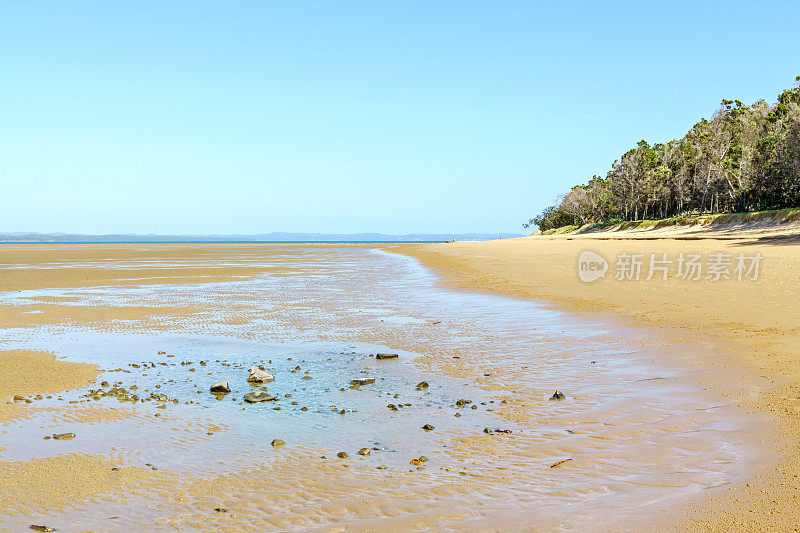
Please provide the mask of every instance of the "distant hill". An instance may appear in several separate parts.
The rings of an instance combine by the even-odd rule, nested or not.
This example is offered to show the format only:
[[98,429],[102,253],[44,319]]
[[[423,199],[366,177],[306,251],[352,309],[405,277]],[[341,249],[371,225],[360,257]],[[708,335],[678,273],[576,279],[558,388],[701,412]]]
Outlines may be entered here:
[[19,233],[0,233],[0,242],[61,243],[101,243],[156,242],[160,243],[183,242],[441,242],[452,239],[472,241],[519,237],[523,234],[502,233],[420,234],[395,235],[376,233],[339,234],[277,232],[252,235],[192,235],[118,234],[94,235],[55,233]]

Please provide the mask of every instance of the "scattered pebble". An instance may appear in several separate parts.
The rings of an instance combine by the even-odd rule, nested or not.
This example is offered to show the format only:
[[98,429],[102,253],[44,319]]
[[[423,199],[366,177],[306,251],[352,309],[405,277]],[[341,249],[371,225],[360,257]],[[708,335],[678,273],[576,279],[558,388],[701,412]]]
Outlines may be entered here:
[[260,383],[273,382],[275,378],[264,370],[260,368],[254,366],[249,369],[249,373],[247,381],[251,383]]
[[210,393],[226,394],[232,392],[227,381],[221,381],[214,384],[210,387]]
[[268,394],[262,391],[256,392],[251,392],[244,395],[244,401],[249,403],[253,403],[269,401],[276,400],[277,398],[276,396]]

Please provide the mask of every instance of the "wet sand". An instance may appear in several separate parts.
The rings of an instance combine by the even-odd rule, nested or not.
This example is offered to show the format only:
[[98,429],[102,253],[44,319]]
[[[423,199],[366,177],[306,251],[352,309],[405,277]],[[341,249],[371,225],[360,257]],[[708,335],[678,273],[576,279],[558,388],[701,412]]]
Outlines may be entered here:
[[[727,494],[684,508],[683,528],[726,531],[793,530],[800,521],[800,455],[797,451],[800,420],[800,243],[795,236],[783,235],[768,239],[760,235],[713,234],[694,231],[690,240],[665,232],[620,233],[561,237],[537,237],[477,243],[454,243],[398,247],[398,251],[417,257],[425,264],[445,273],[446,282],[456,287],[544,300],[556,307],[591,316],[604,315],[660,330],[667,344],[682,338],[699,338],[718,347],[713,357],[687,363],[702,386],[732,398],[747,411],[766,413],[779,434],[767,443],[780,459],[778,464],[763,469],[743,487],[735,487]],[[762,271],[757,281],[666,280],[615,281],[613,262],[606,278],[588,284],[581,281],[577,274],[577,258],[583,250],[594,250],[610,260],[621,253],[667,254],[674,259],[681,253],[763,254]],[[734,373],[735,379],[724,379],[724,375]]]
[[[555,487],[567,481],[578,483],[589,469],[602,479],[605,469],[621,467],[631,456],[623,451],[614,465],[591,460],[592,439],[604,438],[585,420],[552,421],[587,433],[588,441],[544,441],[539,437],[511,437],[456,433],[450,437],[448,457],[462,461],[453,467],[436,457],[439,473],[427,477],[403,470],[385,471],[375,480],[373,467],[359,460],[330,462],[336,450],[288,446],[276,453],[265,445],[263,456],[233,471],[213,475],[204,480],[174,471],[133,465],[110,471],[124,460],[79,452],[23,461],[0,461],[0,473],[15,486],[11,472],[26,479],[26,489],[12,509],[23,521],[35,516],[36,509],[62,520],[76,504],[96,515],[123,514],[132,500],[147,520],[149,504],[160,518],[159,527],[205,528],[211,519],[223,530],[310,528],[343,523],[356,530],[427,528],[529,530],[564,525],[548,508],[531,513],[543,496],[523,488],[531,466],[544,495],[553,500]],[[19,337],[21,331],[86,329],[104,333],[149,334],[189,328],[205,335],[244,327],[243,337],[260,338],[248,328],[266,315],[262,303],[240,299],[215,302],[172,294],[172,289],[218,283],[224,286],[261,275],[292,276],[317,272],[322,265],[312,252],[298,261],[296,248],[240,245],[65,245],[3,247],[0,262],[7,267],[0,279],[2,291],[30,290],[14,303],[0,304],[2,323]],[[413,365],[430,375],[466,379],[508,404],[492,406],[499,423],[520,424],[548,416],[550,385],[527,384],[514,361],[490,352],[509,343],[453,345],[451,332],[436,332],[435,320],[409,316],[409,323],[374,321],[372,329],[352,333],[364,321],[320,296],[311,315],[330,313],[329,322],[338,332],[318,341],[358,341],[421,354]],[[561,303],[581,312],[632,310],[653,313],[659,306],[645,298],[614,302],[618,289],[583,297],[577,283],[569,294],[569,275],[574,273],[572,250],[562,244],[528,244],[529,239],[505,242],[387,247],[413,256],[446,273],[449,282],[471,290],[486,290]],[[764,407],[754,398],[748,403],[743,390],[754,396],[777,387],[770,382],[738,384],[740,369],[725,373],[716,354],[700,357],[686,347],[716,343],[723,353],[731,336],[699,334],[677,318],[664,332],[681,354],[656,346],[655,351],[668,359],[663,368],[716,363],[712,372],[700,372],[708,389],[725,382],[715,397],[733,394],[747,408]],[[22,391],[29,395],[89,384],[97,374],[97,368],[30,354],[36,361],[22,361],[39,372],[57,371],[66,381]],[[26,407],[9,405],[7,416],[19,421],[43,409],[56,410],[61,420],[95,416],[94,423],[140,416],[130,404],[88,415],[84,406],[40,407],[34,402]],[[276,321],[270,333],[276,337],[287,327],[304,332],[311,319],[300,316],[301,303],[285,301],[267,313],[267,319]],[[585,343],[553,333],[543,352],[559,348],[589,353],[598,339]],[[623,520],[627,528],[643,527],[634,513],[611,517],[597,509],[596,528]],[[659,339],[640,339],[638,329],[623,339],[650,358]],[[756,493],[737,491],[722,504],[713,506],[717,512],[738,513],[741,499]],[[675,505],[666,501],[657,507],[662,524],[675,525]],[[56,498],[47,487],[60,481],[76,488]],[[642,430],[641,421],[620,416],[614,425]],[[700,438],[695,445],[699,469],[704,448],[712,441]],[[537,261],[546,256],[533,278],[522,261]],[[481,338],[485,333],[463,329],[458,338]],[[682,501],[701,505],[705,496],[685,494]],[[265,469],[282,485],[262,484]],[[151,294],[137,290],[150,285],[167,288]],[[549,465],[574,456],[575,460],[551,470]],[[81,370],[76,374],[60,371],[67,363]],[[669,323],[653,319],[646,325],[664,328]],[[231,506],[229,512],[214,513],[215,506]],[[708,424],[689,413],[690,424]],[[136,526],[122,518],[119,529]],[[564,290],[541,291],[552,283]],[[469,326],[453,322],[454,333]],[[653,436],[669,430],[653,426]],[[606,439],[619,440],[621,435],[611,432]],[[288,505],[292,512],[274,516]],[[122,298],[112,290],[128,290]],[[111,527],[99,521],[97,530]],[[669,454],[655,460],[670,462]],[[600,415],[608,422],[609,410]]]
[[[22,415],[21,405],[25,405],[24,396],[56,393],[67,390],[92,382],[97,374],[97,367],[93,365],[56,360],[54,354],[24,350],[11,350],[9,351],[0,351],[0,375],[4,376],[0,382],[0,396],[4,401],[0,406],[0,421],[18,417]],[[16,402],[14,397],[20,397]]]

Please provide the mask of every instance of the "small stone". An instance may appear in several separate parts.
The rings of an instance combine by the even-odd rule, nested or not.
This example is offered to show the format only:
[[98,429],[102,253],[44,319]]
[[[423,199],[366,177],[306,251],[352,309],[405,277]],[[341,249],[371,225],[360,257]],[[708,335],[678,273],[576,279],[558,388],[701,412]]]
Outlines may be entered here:
[[562,392],[557,390],[550,398],[551,401],[560,400],[562,400],[566,398],[566,397]]
[[410,459],[410,464],[417,466],[421,464],[422,463],[418,460],[420,459],[412,459],[411,461]]
[[73,433],[64,433],[60,434],[53,434],[52,438],[56,440],[70,440],[75,438],[75,434]]
[[398,407],[396,405],[392,404],[388,404],[387,406],[390,410],[395,411],[399,410],[398,409]]
[[428,462],[429,459],[425,456],[420,456],[418,460],[421,462],[419,463],[424,463]]
[[28,527],[32,530],[39,532],[52,532],[56,531],[55,529],[47,526],[41,525],[31,525]]
[[274,448],[278,448],[283,446],[286,444],[284,440],[280,439],[274,439],[271,443],[271,444]]
[[229,385],[227,381],[221,381],[214,384],[210,387],[210,392],[220,394],[227,394],[231,392]]
[[430,424],[426,424],[421,427],[427,432],[428,431],[430,431],[434,429],[434,428],[435,427]]
[[342,459],[347,458],[350,456],[345,452],[343,451],[337,453],[337,457]]
[[248,372],[250,372],[248,376],[247,381],[251,383],[261,383],[272,382],[275,378],[264,370],[260,368],[255,367],[251,367]]
[[398,354],[394,353],[379,353],[375,355],[376,360],[393,359],[398,358]]
[[429,385],[426,381],[419,382],[416,386],[417,389],[426,389],[430,386]]
[[351,385],[363,385],[372,384],[376,381],[375,380],[374,378],[357,378],[350,381]]
[[369,448],[363,448],[358,451],[359,456],[360,455],[364,456],[368,456],[372,453],[371,452]]
[[227,513],[228,511],[228,509],[226,508],[215,508],[214,511],[216,512],[223,513]]
[[251,403],[255,403],[276,400],[277,398],[276,396],[268,394],[262,391],[256,392],[251,392],[244,395],[244,401]]

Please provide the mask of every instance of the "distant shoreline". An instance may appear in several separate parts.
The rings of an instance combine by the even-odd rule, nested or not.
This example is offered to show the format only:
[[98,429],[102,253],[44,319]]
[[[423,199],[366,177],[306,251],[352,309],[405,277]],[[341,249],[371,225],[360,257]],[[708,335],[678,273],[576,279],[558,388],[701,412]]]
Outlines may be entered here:
[[248,235],[228,234],[204,235],[198,234],[190,235],[146,234],[75,234],[63,233],[7,232],[0,234],[0,244],[140,244],[144,243],[155,244],[249,244],[253,243],[274,244],[310,244],[319,243],[342,244],[360,243],[368,244],[409,243],[434,243],[454,240],[469,241],[480,241],[520,237],[524,234],[504,233],[421,233],[397,235],[393,234],[369,233],[338,234],[334,233],[300,233],[278,232]]
[[407,241],[385,240],[387,241],[360,241],[356,240],[344,241],[303,241],[299,240],[295,241],[251,241],[247,240],[237,241],[229,241],[225,240],[213,241],[193,240],[177,241],[157,241],[139,240],[123,241],[101,240],[71,241],[65,240],[61,241],[47,240],[36,241],[32,240],[22,241],[6,241],[0,240],[0,245],[11,244],[72,244],[76,245],[93,244],[161,244],[165,245],[178,244],[288,244],[296,245],[321,244],[362,244],[366,245],[379,244],[426,244],[443,243],[447,241],[443,240]]

